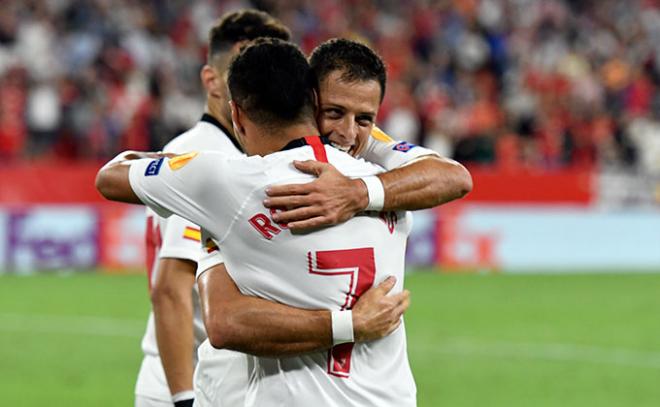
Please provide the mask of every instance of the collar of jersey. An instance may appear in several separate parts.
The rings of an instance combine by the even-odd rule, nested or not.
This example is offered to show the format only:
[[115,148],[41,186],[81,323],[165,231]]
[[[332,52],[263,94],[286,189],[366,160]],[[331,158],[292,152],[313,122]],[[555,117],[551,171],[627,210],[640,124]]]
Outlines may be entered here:
[[238,142],[233,136],[231,132],[224,127],[217,119],[208,113],[204,113],[200,120],[200,121],[209,123],[219,128],[232,143],[239,151],[244,152],[242,148]]
[[[308,145],[309,145],[306,140],[305,138],[298,138],[300,139],[295,139],[291,141],[280,150],[283,151],[301,147]],[[310,137],[315,137],[319,139],[320,140],[322,144],[329,144],[330,142],[329,138],[326,136],[312,136]]]

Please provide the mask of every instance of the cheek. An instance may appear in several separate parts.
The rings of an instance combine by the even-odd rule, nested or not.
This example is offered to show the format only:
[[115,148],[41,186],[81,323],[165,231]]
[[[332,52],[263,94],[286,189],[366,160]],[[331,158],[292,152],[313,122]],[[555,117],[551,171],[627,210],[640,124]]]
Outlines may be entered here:
[[337,121],[326,118],[324,118],[321,116],[318,120],[318,125],[319,131],[321,135],[327,136],[334,132],[337,126]]
[[368,143],[368,139],[371,132],[371,126],[367,128],[360,128],[360,129],[356,138],[355,145],[352,151],[353,155],[357,155],[361,153]]

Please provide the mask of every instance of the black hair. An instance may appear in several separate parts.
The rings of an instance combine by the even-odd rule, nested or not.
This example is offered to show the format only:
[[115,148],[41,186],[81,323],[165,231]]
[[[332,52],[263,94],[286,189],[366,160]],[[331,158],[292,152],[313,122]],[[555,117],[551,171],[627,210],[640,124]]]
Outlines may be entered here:
[[263,126],[278,127],[314,118],[313,76],[305,57],[298,47],[292,43],[272,38],[259,38],[244,48],[231,62],[227,81],[232,100],[243,109],[249,118],[256,123]]
[[315,48],[310,56],[310,66],[315,77],[317,86],[330,74],[335,71],[341,71],[340,78],[347,82],[376,80],[380,85],[381,91],[381,103],[385,94],[386,86],[386,70],[385,65],[382,59],[377,53],[367,46],[361,43],[351,40],[335,38],[327,41]]
[[222,16],[209,32],[209,39],[208,60],[219,53],[228,51],[238,42],[243,41],[247,41],[262,37],[267,37],[276,38],[288,41],[291,35],[289,29],[278,20],[263,11],[252,9],[246,9],[227,13]]

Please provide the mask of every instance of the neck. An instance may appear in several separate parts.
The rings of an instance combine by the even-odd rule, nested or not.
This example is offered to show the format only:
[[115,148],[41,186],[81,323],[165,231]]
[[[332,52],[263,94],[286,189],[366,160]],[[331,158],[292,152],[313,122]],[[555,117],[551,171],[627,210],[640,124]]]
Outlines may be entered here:
[[296,124],[275,130],[270,130],[263,128],[255,129],[259,140],[254,149],[249,153],[264,156],[279,151],[293,140],[309,136],[318,135],[319,133],[315,123],[311,122]]
[[[230,118],[231,116],[228,106],[228,102],[222,98],[215,98],[207,97],[207,103],[205,107],[205,113],[207,113],[214,117],[217,120],[231,133],[230,136],[234,136],[233,131],[234,133],[232,122]],[[227,106],[227,108],[223,110],[222,106]]]

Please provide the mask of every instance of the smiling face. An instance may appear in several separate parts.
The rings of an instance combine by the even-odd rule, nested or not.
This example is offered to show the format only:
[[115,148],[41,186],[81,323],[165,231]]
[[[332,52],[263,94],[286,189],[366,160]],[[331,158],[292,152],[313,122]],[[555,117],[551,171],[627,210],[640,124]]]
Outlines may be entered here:
[[317,121],[321,135],[328,136],[334,146],[353,155],[359,154],[366,145],[370,133],[374,125],[381,99],[381,88],[378,80],[354,81],[347,81],[342,78],[342,71],[333,71],[319,83],[319,108],[317,116]]

